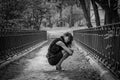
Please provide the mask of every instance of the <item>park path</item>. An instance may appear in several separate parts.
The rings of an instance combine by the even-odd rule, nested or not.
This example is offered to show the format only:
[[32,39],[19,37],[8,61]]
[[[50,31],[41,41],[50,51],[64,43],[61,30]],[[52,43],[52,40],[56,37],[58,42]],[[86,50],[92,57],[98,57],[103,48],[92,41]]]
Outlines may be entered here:
[[62,65],[62,66],[64,70],[65,71],[56,71],[54,66],[49,65],[46,58],[46,55],[49,44],[46,45],[42,46],[42,48],[39,48],[26,55],[26,56],[20,59],[19,60],[12,63],[7,67],[5,69],[4,73],[0,73],[3,75],[0,80],[102,80],[99,77],[99,75],[94,70],[90,64],[86,59],[82,51],[80,51],[76,46],[73,56],[71,56],[66,60],[64,62]]

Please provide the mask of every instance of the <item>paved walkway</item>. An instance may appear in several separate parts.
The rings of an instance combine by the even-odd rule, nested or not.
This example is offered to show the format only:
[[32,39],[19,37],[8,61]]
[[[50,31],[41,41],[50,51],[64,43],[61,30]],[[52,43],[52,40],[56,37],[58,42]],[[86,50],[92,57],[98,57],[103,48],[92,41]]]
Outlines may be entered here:
[[0,76],[1,74],[0,78],[1,78],[0,80],[102,80],[98,77],[100,76],[95,72],[97,71],[94,71],[92,67],[89,63],[84,56],[82,52],[80,52],[76,47],[73,55],[73,56],[70,57],[66,60],[64,62],[62,65],[62,66],[64,70],[65,71],[56,71],[54,66],[51,66],[49,65],[45,56],[47,52],[48,46],[50,45],[46,45],[41,48],[39,48],[33,51],[29,54],[19,60],[12,63],[6,67],[2,70],[0,72]]

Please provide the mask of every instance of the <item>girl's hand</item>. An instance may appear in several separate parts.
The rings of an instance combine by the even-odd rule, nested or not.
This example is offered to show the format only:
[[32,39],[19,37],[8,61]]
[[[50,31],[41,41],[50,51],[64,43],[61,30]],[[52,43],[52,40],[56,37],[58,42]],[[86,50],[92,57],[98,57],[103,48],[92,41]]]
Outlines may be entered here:
[[73,55],[74,50],[72,49],[69,50],[72,52],[70,55]]

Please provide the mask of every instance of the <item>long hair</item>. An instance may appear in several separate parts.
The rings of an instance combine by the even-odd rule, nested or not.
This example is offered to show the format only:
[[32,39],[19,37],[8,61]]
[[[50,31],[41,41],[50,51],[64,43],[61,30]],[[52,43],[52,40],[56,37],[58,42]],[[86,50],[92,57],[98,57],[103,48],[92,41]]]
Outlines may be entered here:
[[67,36],[69,40],[67,43],[68,46],[71,46],[73,39],[73,37],[71,33],[67,32],[63,35],[66,36]]

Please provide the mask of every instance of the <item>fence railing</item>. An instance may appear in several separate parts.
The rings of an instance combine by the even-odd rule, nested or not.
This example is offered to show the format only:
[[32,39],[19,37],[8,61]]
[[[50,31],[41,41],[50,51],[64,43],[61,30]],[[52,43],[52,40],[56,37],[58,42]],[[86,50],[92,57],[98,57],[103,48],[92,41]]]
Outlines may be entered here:
[[120,78],[119,74],[120,76],[120,25],[119,23],[117,24],[107,25],[99,27],[89,29],[77,30],[73,32],[74,38],[77,42],[78,42],[84,47],[91,52],[91,56],[92,56],[96,59],[98,60],[105,66],[113,73],[118,77]]
[[13,56],[17,54],[19,54],[17,53],[28,48],[32,46],[45,40],[47,40],[47,35],[46,31],[42,31],[28,30],[19,30],[5,29],[0,29],[0,61],[4,61],[8,59],[8,58]]

